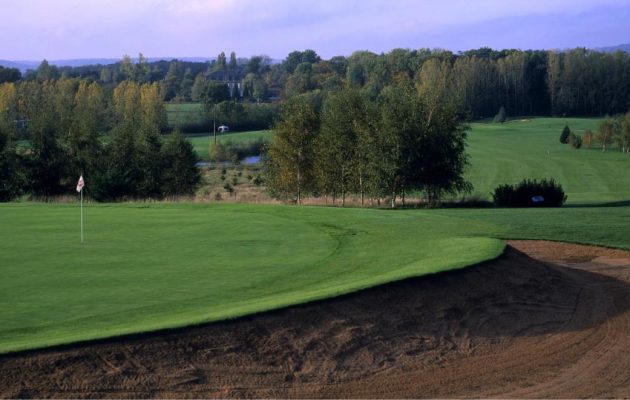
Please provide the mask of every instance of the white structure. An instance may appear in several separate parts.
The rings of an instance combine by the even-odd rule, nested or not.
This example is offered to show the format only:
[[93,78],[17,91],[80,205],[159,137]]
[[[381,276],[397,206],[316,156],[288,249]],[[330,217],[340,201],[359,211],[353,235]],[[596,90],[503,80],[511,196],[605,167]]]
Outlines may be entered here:
[[218,127],[218,131],[222,133],[229,132],[229,127],[225,125],[222,125]]

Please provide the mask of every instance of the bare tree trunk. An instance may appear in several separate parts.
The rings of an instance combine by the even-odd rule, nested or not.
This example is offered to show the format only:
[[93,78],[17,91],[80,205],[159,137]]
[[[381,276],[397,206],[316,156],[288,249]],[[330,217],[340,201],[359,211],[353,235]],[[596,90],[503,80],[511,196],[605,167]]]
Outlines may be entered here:
[[365,206],[364,205],[364,196],[363,187],[362,172],[360,172],[359,177],[360,189],[361,207]]
[[392,190],[391,206],[392,209],[395,208],[395,204],[396,194],[395,189],[393,192]]

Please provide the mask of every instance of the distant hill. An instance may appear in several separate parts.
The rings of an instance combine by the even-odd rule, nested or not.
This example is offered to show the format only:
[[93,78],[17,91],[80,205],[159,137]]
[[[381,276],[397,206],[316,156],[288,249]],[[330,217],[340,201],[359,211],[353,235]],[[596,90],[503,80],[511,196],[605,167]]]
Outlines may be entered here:
[[615,46],[606,47],[594,48],[593,50],[599,51],[602,52],[613,52],[617,51],[630,52],[630,43],[625,43],[627,44],[622,44]]
[[[120,61],[122,58],[87,58],[83,59],[72,59],[48,60],[49,64],[59,67],[67,66],[74,67],[89,65],[104,65],[113,64]],[[23,73],[30,69],[35,69],[41,62],[41,60],[36,61],[30,60],[19,60],[15,61],[11,60],[0,60],[0,66],[11,68],[18,68]],[[197,62],[207,62],[215,59],[215,57],[147,57],[148,62],[153,62],[163,60],[169,61],[175,59],[182,61]],[[138,59],[132,58],[135,62]]]

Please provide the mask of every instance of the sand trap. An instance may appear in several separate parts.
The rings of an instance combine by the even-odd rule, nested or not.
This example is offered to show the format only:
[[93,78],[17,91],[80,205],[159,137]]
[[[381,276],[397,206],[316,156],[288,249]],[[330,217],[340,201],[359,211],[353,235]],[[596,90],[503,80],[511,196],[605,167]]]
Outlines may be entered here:
[[0,357],[0,397],[164,397],[325,397],[498,397],[537,398],[630,397],[630,252],[541,241],[512,241],[506,253],[498,260],[464,270],[387,285],[340,298],[227,322],[170,332]]

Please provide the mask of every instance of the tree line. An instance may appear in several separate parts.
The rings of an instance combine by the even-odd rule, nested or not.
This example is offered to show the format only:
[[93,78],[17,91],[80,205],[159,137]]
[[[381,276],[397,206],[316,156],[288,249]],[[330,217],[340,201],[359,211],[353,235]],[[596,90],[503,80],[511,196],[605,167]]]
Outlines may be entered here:
[[[159,82],[163,85],[165,101],[204,101],[207,97],[214,104],[227,95],[233,100],[258,103],[282,99],[318,90],[334,91],[346,86],[354,87],[373,99],[385,88],[403,77],[415,82],[422,80],[422,75],[435,74],[446,76],[451,95],[458,99],[458,114],[468,119],[493,117],[502,106],[508,115],[600,116],[626,112],[630,107],[630,54],[623,52],[607,53],[579,48],[566,51],[522,50],[494,50],[487,47],[458,53],[442,50],[417,49],[394,49],[386,53],[378,54],[367,51],[357,51],[347,57],[336,56],[324,61],[314,50],[292,51],[280,64],[263,55],[238,59],[233,51],[228,57],[223,52],[210,62],[189,62],[176,60],[148,62],[141,53],[134,61],[128,55],[116,64],[75,67],[54,67],[44,61],[37,69],[26,73],[22,80],[44,80],[70,77],[99,82],[104,85],[114,86],[125,80],[143,83]],[[9,74],[8,69],[0,75],[0,82],[15,80],[15,70]]]
[[335,202],[338,198],[343,206],[349,194],[357,196],[362,204],[368,199],[379,203],[386,198],[393,208],[398,197],[405,203],[405,195],[411,192],[423,192],[430,206],[437,204],[444,195],[470,191],[473,187],[462,177],[468,161],[465,153],[466,127],[460,124],[455,105],[447,91],[431,86],[415,86],[403,80],[383,89],[375,99],[355,88],[347,87],[327,94],[311,93],[291,97],[284,106],[281,117],[274,128],[275,134],[265,162],[267,185],[272,196],[300,204],[303,198],[309,196],[322,196]]
[[160,135],[166,124],[162,87],[157,83],[138,84],[132,81],[123,81],[110,91],[99,83],[67,78],[55,80],[36,80],[0,84],[0,193],[0,200],[6,201],[24,194],[43,199],[71,193],[79,173],[85,177],[87,193],[97,200],[115,200],[129,198],[159,198],[193,193],[200,179],[192,146],[181,134],[175,132],[163,140]]

